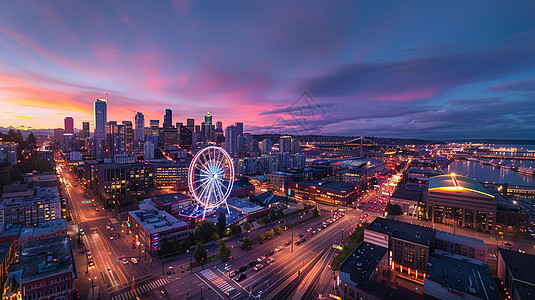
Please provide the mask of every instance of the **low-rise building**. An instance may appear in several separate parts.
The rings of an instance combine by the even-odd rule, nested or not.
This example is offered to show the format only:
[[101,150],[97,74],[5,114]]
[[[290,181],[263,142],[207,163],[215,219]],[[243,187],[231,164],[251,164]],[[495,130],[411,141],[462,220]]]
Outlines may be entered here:
[[0,242],[14,242],[15,249],[19,249],[27,243],[32,241],[45,239],[54,237],[58,237],[67,235],[67,230],[66,219],[61,218],[43,222],[35,225],[24,226],[20,224],[16,225],[5,225],[0,232]]
[[61,204],[57,187],[56,186],[46,187],[40,187],[38,186],[25,191],[9,193],[4,193],[0,202],[0,223],[7,224],[19,224],[27,226],[59,218],[61,218]]
[[292,174],[284,172],[277,171],[272,173],[267,174],[268,188],[274,192],[276,194],[284,196],[287,195],[289,188],[290,184],[292,183],[294,178]]
[[151,198],[152,200],[160,210],[164,210],[173,215],[179,214],[180,210],[188,206],[193,200],[193,198],[184,194],[180,193],[172,193],[170,194],[166,194],[154,196]]
[[18,262],[11,265],[8,270],[8,276],[5,285],[3,297],[10,299],[14,294],[19,299],[25,300],[36,299],[73,299],[73,281],[77,279],[77,273],[74,258],[68,236],[64,236],[34,241],[28,243],[21,249]]
[[141,209],[129,212],[128,221],[132,229],[133,233],[137,239],[138,245],[142,247],[150,253],[155,253],[159,252],[162,243],[166,240],[170,242],[183,240],[187,238],[189,234],[189,227],[187,223],[179,220],[164,210],[150,209]]
[[498,248],[498,264],[497,275],[505,289],[509,297],[508,298],[519,300],[523,300],[534,299],[535,295],[535,276],[533,276],[533,272],[535,269],[535,255],[510,250],[503,248]]
[[336,181],[312,180],[307,181],[302,181],[289,184],[290,188],[289,194],[300,201],[307,200],[330,204],[343,205],[351,203],[357,200],[358,194],[358,188],[352,184]]
[[436,230],[436,249],[445,251],[484,261],[487,261],[488,253],[487,248],[485,244],[481,239],[460,235],[442,231]]
[[5,291],[3,289],[5,281],[7,278],[8,268],[13,261],[14,259],[15,248],[14,243],[10,242],[3,242],[5,243],[0,243],[0,286],[2,289],[2,293],[3,295]]
[[141,197],[147,195],[153,186],[153,180],[152,173],[148,164],[139,162],[130,164],[117,164],[113,163],[107,164],[99,164],[97,168],[98,191],[104,200],[104,204],[107,208],[111,208],[130,205],[133,203],[135,197]]
[[247,197],[253,195],[254,195],[255,189],[254,185],[248,182],[244,181],[234,181],[233,184],[232,190],[229,196],[229,198],[234,197]]

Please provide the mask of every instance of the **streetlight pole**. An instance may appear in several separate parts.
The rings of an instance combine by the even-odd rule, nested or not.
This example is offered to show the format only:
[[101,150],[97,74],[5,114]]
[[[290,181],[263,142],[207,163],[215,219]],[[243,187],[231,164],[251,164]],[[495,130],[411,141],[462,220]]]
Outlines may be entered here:
[[294,239],[294,230],[292,227],[292,232],[291,247],[291,253],[293,253]]

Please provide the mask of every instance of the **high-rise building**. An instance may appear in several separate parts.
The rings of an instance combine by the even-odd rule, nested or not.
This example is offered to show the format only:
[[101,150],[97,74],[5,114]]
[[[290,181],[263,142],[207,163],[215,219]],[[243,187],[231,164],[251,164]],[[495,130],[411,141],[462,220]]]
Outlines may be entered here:
[[300,151],[300,147],[299,140],[295,138],[292,138],[291,141],[291,153],[299,153]]
[[137,112],[137,113],[135,116],[135,140],[139,141],[143,141],[144,139],[144,127],[145,123],[144,120],[144,116],[141,112]]
[[192,137],[193,133],[188,128],[188,127],[181,125],[183,126],[177,126],[177,128],[179,132],[179,146],[183,149],[187,149],[191,148],[192,144]]
[[186,125],[189,129],[193,131],[195,126],[195,120],[193,119],[187,119],[187,125]]
[[95,138],[100,139],[104,139],[106,138],[106,134],[107,112],[107,103],[105,99],[96,99],[95,104],[94,102],[95,122]]
[[264,153],[268,153],[272,152],[272,148],[273,144],[270,139],[265,139],[262,141],[261,152]]
[[146,160],[150,160],[154,159],[155,148],[153,143],[149,142],[146,142],[144,145],[144,159]]
[[243,134],[243,123],[239,122],[236,122],[235,125],[237,132],[238,137],[239,135]]
[[131,151],[132,149],[132,144],[134,139],[133,134],[133,130],[132,121],[122,121],[122,124],[125,125],[126,141],[126,149],[127,151]]
[[221,121],[217,121],[216,124],[216,129],[221,129],[222,131],[222,122]]
[[279,152],[286,152],[290,153],[291,151],[291,143],[292,137],[290,136],[281,136],[279,140]]
[[108,135],[107,133],[108,141],[108,149],[109,153],[108,157],[113,159],[116,154],[121,154],[126,152],[126,125],[119,124],[115,121],[109,121],[108,124]]
[[54,130],[54,141],[60,143],[62,143],[63,139],[64,131],[65,130],[61,128],[57,128],[55,129]]
[[150,120],[150,123],[151,135],[155,136],[159,136],[159,120]]
[[71,117],[65,117],[64,122],[64,134],[74,134],[74,119]]
[[238,138],[237,132],[237,128],[233,125],[226,127],[225,134],[225,148],[228,153],[232,155],[235,155],[237,151],[237,136]]
[[205,124],[208,125],[212,125],[212,115],[210,115],[209,111],[205,116]]
[[221,146],[223,142],[225,142],[224,132],[222,128],[216,128],[214,134],[214,140],[217,146]]
[[172,110],[170,109],[166,109],[164,117],[163,128],[170,127],[172,126]]
[[79,138],[82,140],[84,140],[89,137],[89,122],[82,122],[82,129],[79,134]]

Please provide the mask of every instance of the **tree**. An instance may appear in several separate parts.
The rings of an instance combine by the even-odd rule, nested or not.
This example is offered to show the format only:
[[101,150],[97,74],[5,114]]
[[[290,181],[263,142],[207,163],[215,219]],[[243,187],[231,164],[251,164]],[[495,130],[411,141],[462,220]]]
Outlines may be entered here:
[[281,227],[277,225],[277,226],[273,228],[274,233],[277,235],[281,235],[281,234],[283,231]]
[[316,207],[315,209],[314,207],[313,212],[313,217],[319,217],[319,213]]
[[243,229],[246,231],[252,230],[251,229],[251,224],[249,222],[245,222],[243,225]]
[[226,227],[226,216],[224,212],[220,212],[218,217],[217,226],[219,236],[221,236],[221,237],[225,235]]
[[36,147],[37,142],[35,137],[33,133],[34,132],[30,132],[29,136],[28,134],[27,142],[29,147],[33,149],[34,148]]
[[230,227],[231,233],[234,235],[240,234],[242,231],[241,227],[235,224],[232,224]]
[[243,239],[243,241],[240,246],[241,246],[242,249],[249,248],[253,245],[253,240],[251,238],[247,237]]
[[194,253],[194,258],[197,263],[202,265],[203,266],[205,261],[207,260],[207,254],[206,250],[203,246],[201,242],[198,242],[195,248]]
[[267,237],[263,234],[260,234],[260,232],[257,236],[257,240],[260,242],[264,241],[266,238]]
[[216,227],[214,223],[208,220],[204,220],[200,222],[199,222],[195,230],[195,233],[196,239],[202,242],[207,242],[211,240],[212,236],[213,233],[216,232]]
[[211,237],[212,242],[213,241],[216,241],[220,239],[220,235],[219,237],[218,233],[214,232]]
[[222,240],[220,243],[219,247],[220,257],[223,258],[229,258],[231,254],[231,249],[227,248],[224,241]]
[[264,235],[265,235],[266,239],[272,239],[274,237],[275,233],[273,230],[268,230],[270,231],[266,231]]

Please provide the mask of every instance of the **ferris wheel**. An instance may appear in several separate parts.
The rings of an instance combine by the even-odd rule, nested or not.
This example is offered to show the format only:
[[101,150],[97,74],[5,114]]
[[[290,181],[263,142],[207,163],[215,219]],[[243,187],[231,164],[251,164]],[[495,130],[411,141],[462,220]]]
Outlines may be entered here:
[[204,208],[203,217],[208,209],[214,208],[219,206],[227,200],[232,190],[234,178],[234,168],[233,161],[229,154],[222,148],[214,146],[205,147],[195,155],[189,167],[188,182],[190,192],[197,202]]

